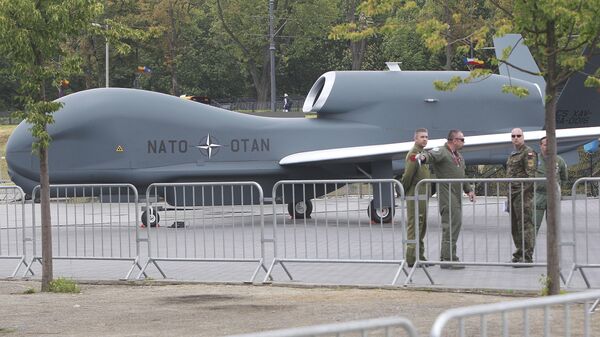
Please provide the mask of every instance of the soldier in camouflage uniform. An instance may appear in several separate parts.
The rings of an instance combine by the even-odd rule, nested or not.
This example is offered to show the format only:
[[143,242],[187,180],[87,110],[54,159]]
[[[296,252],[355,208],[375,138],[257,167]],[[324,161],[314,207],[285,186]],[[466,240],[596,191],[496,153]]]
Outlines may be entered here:
[[[532,259],[535,241],[535,227],[533,223],[533,195],[534,183],[511,182],[510,185],[510,199],[511,229],[513,240],[516,250],[513,254],[512,263],[531,263]],[[524,178],[535,177],[537,159],[537,155],[535,151],[525,144],[523,132],[520,128],[516,128],[511,131],[512,142],[515,149],[510,155],[507,161],[507,177],[512,178]]]
[[[535,200],[536,206],[535,216],[536,230],[536,235],[538,232],[543,218],[547,208],[547,193],[545,184],[539,182],[536,186],[536,196]],[[546,177],[546,159],[548,155],[547,150],[547,140],[544,136],[540,141],[541,155],[538,155],[536,177]],[[568,172],[566,163],[563,158],[557,155],[556,158],[556,170],[559,186],[568,180]]]
[[[439,183],[438,196],[440,213],[442,220],[442,236],[441,261],[454,261],[458,263],[459,259],[456,254],[456,245],[462,224],[462,195],[463,191],[468,194],[470,201],[474,201],[474,192],[469,184],[455,183]],[[461,179],[465,178],[465,165],[463,156],[458,152],[464,145],[464,134],[459,130],[451,130],[448,135],[446,144],[442,147],[435,148],[419,157],[422,160],[433,165],[437,178],[444,179]],[[443,264],[440,268],[447,269],[463,269],[464,265],[454,264]]]
[[[428,141],[428,129],[420,128],[415,131],[414,138],[415,142],[413,147],[406,156],[404,173],[401,180],[405,192],[407,203],[407,215],[408,219],[407,226],[407,240],[415,240],[415,224],[417,223],[415,217],[415,198],[419,196],[426,199],[418,200],[418,220],[419,242],[419,253],[420,261],[426,261],[424,254],[424,239],[427,227],[426,221],[427,215],[427,186],[423,185],[419,192],[415,194],[417,183],[424,179],[430,178],[430,172],[427,164],[422,164],[417,160],[417,156],[422,152]],[[416,243],[408,243],[406,250],[406,259],[407,263],[411,268],[414,264],[416,259],[415,255]]]

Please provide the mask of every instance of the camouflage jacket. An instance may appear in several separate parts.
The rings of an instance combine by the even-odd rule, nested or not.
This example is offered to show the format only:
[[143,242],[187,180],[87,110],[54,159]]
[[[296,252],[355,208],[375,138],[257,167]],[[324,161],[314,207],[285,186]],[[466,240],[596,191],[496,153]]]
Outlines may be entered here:
[[[530,178],[535,177],[536,172],[537,156],[536,152],[527,145],[523,145],[520,149],[514,150],[510,155],[507,161],[507,170],[506,175],[510,178]],[[511,192],[514,193],[520,192],[521,188],[521,182],[513,182],[511,185]],[[534,185],[531,183],[522,184],[524,189],[529,188]]]

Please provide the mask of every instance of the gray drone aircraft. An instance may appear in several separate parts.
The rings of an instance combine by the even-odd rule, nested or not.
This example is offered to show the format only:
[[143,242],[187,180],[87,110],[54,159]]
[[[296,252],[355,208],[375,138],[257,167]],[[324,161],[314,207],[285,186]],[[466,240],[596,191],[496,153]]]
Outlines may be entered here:
[[[316,113],[316,118],[279,118],[252,116],[149,91],[119,88],[105,88],[82,91],[60,98],[64,106],[54,114],[55,122],[47,127],[53,140],[49,149],[50,182],[55,184],[130,183],[143,192],[151,183],[193,182],[256,181],[275,202],[288,203],[291,216],[299,218],[309,215],[312,208],[310,200],[327,192],[323,189],[301,189],[283,193],[289,197],[270,196],[273,185],[280,180],[363,178],[391,178],[403,169],[405,155],[411,147],[414,129],[428,127],[431,140],[428,147],[442,146],[449,129],[461,129],[466,136],[465,155],[467,162],[484,164],[505,163],[510,147],[510,130],[515,127],[524,128],[528,141],[535,141],[544,135],[543,78],[530,78],[514,69],[503,67],[500,72],[476,83],[461,86],[453,92],[436,91],[432,83],[436,80],[448,80],[453,76],[468,76],[468,72],[440,71],[340,71],[324,73],[313,85],[304,103],[303,111]],[[557,133],[560,144],[559,152],[571,151],[600,133],[600,114],[600,96],[595,89],[583,87],[583,76],[575,76],[569,81],[560,98],[557,115]],[[6,156],[11,179],[28,194],[39,182],[39,160],[31,151],[32,137],[26,123],[20,123],[7,143]],[[507,35],[495,45],[515,45],[512,63],[525,67],[537,67],[526,47],[518,43],[518,36]],[[393,200],[372,202],[369,212],[374,221],[393,215]],[[509,84],[527,88],[530,94],[525,99],[502,93],[502,86]],[[178,204],[174,195],[165,195],[168,204]],[[590,61],[586,73],[592,73],[599,66]],[[220,200],[225,203],[236,203],[240,200]]]

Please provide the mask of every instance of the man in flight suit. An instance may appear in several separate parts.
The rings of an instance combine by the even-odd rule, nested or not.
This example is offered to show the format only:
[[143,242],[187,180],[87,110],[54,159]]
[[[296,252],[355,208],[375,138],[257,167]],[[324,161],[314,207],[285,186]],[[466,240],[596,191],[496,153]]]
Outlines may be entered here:
[[[538,232],[543,218],[547,208],[547,196],[546,185],[543,183],[536,183],[536,196],[535,200],[536,208],[535,214],[536,230],[536,235]],[[540,141],[541,155],[538,155],[536,177],[546,177],[547,168],[546,167],[546,159],[548,155],[547,148],[547,140],[544,136]],[[559,180],[559,184],[565,183],[568,179],[568,172],[566,163],[563,158],[557,155],[556,158],[556,175]]]
[[[532,259],[535,240],[535,227],[533,223],[533,195],[534,183],[511,182],[509,188],[510,194],[511,231],[516,250],[513,254],[512,263],[532,263]],[[507,177],[512,178],[526,178],[535,177],[537,158],[535,151],[525,144],[523,132],[521,128],[516,128],[511,131],[511,138],[515,149],[510,155],[507,161]]]
[[[416,185],[423,179],[430,179],[430,174],[429,169],[427,164],[421,164],[416,157],[422,153],[428,141],[428,129],[420,128],[414,132],[414,140],[415,142],[413,147],[406,156],[404,173],[401,179],[401,182],[405,192],[407,203],[407,215],[408,219],[407,226],[407,240],[415,240],[416,224],[418,220],[419,242],[419,251],[420,261],[426,261],[424,254],[424,239],[427,227],[426,223],[427,215],[427,185],[422,185],[419,193],[416,193]],[[406,261],[409,267],[413,266],[416,259],[415,255],[416,243],[408,243],[406,250]],[[415,220],[415,201],[418,196],[425,199],[418,200],[418,218]]]
[[[456,254],[456,245],[462,224],[462,195],[463,191],[468,194],[470,202],[473,202],[475,197],[473,190],[469,184],[455,183],[439,183],[438,194],[440,212],[442,223],[442,234],[441,261],[454,261],[458,263],[459,259]],[[464,145],[465,138],[461,130],[451,130],[448,135],[447,141],[443,147],[435,148],[428,152],[420,156],[422,160],[433,165],[437,178],[444,179],[465,179],[465,165],[463,156],[459,151]],[[456,264],[442,264],[441,269],[464,269],[464,265]]]

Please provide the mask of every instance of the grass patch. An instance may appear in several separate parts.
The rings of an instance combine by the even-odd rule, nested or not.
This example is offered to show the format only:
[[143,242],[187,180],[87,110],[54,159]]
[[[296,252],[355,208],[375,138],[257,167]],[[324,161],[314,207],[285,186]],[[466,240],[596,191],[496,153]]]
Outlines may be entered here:
[[[550,296],[550,278],[544,274],[541,274],[538,280],[541,286],[540,295],[541,296]],[[560,294],[567,294],[566,290],[560,288],[559,293]]]
[[36,290],[32,287],[27,289],[22,293],[25,294],[35,294],[36,292]]
[[77,284],[73,280],[64,278],[59,278],[50,282],[49,289],[50,292],[59,293],[80,293],[80,289]]
[[16,332],[16,329],[12,328],[8,328],[0,327],[0,334],[7,334],[11,333]]
[[0,125],[0,180],[9,180],[7,169],[6,160],[1,158],[5,157],[5,150],[7,141],[9,137],[12,132],[16,127],[16,125]]

